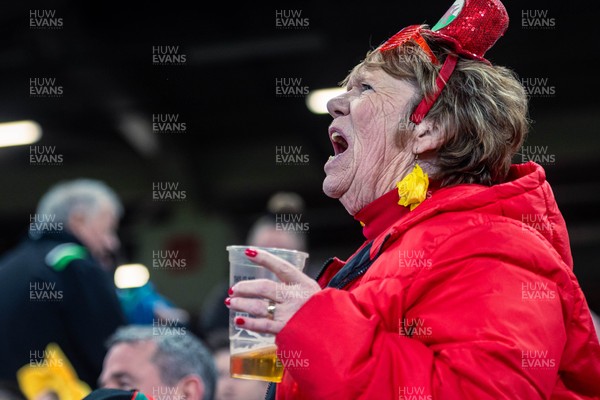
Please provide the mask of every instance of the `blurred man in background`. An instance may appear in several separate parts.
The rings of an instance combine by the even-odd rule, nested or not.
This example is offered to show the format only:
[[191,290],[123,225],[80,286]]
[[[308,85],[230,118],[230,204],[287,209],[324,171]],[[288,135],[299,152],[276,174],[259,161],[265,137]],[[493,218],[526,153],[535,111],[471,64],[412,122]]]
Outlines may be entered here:
[[297,228],[303,228],[302,223],[293,223],[294,220],[301,221],[291,216],[301,217],[305,207],[303,198],[298,194],[294,192],[277,192],[270,197],[267,204],[267,213],[256,220],[252,225],[248,233],[246,243],[249,245],[263,247],[272,247],[297,250],[302,251],[307,251],[307,232]]
[[[277,192],[270,196],[267,202],[266,211],[256,218],[246,233],[245,244],[252,246],[271,247],[303,251],[307,251],[308,242],[306,233],[292,229],[287,229],[286,225],[277,222],[278,216],[294,214],[301,215],[304,210],[304,200],[300,195],[294,192]],[[229,284],[229,267],[223,269],[224,275],[220,282],[214,286],[201,306],[198,330],[206,336],[215,331],[229,328],[229,310],[224,304],[224,302]],[[306,265],[305,272],[309,269],[311,265]]]
[[216,382],[216,370],[213,358],[209,351],[201,341],[185,328],[161,328],[131,325],[118,329],[108,341],[109,350],[104,363],[104,367],[99,382],[101,387],[126,390],[136,389],[155,399],[182,400],[213,400]]
[[[106,351],[104,344],[109,335],[125,321],[109,269],[111,257],[119,246],[116,230],[123,208],[116,194],[103,182],[87,179],[78,179],[54,185],[41,199],[35,214],[30,216],[29,237],[0,259],[0,339],[0,380],[17,383],[17,371],[29,367],[50,368],[71,365],[79,378],[93,388],[96,384]],[[58,348],[68,360],[56,360],[56,354],[47,348]]]

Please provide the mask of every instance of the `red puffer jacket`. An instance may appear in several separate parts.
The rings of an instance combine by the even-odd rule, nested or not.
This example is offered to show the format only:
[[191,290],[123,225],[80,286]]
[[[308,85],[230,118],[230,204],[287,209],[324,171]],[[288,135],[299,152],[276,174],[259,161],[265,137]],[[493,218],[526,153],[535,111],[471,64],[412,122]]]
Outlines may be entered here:
[[[397,193],[389,192],[356,215],[366,224],[365,231],[368,241],[346,262],[355,264],[347,274],[344,262],[334,258],[318,280],[324,290],[310,298],[277,336],[278,354],[285,367],[284,379],[277,387],[277,400],[302,399],[442,400],[461,399],[600,399],[600,349],[588,306],[574,274],[567,231],[542,168],[534,163],[513,165],[507,183],[493,186],[463,185],[440,189],[412,212],[399,212]],[[326,286],[338,272],[335,281],[338,288]]]

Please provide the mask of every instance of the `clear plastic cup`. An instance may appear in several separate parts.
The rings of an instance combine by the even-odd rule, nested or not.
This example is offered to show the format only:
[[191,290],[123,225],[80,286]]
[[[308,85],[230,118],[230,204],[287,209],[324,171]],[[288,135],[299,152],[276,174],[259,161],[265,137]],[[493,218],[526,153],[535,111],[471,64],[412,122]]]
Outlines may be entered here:
[[[230,376],[237,378],[259,380],[271,382],[280,382],[283,374],[283,365],[277,358],[275,339],[274,335],[254,332],[237,326],[234,322],[235,317],[254,317],[245,313],[230,310],[229,317],[230,359]],[[274,274],[265,268],[255,263],[245,255],[245,250],[250,247],[256,249],[262,249],[284,259],[302,271],[309,254],[300,251],[276,248],[252,246],[240,246],[236,245],[225,247],[229,253],[230,273],[229,287],[243,280],[268,279],[280,282]]]

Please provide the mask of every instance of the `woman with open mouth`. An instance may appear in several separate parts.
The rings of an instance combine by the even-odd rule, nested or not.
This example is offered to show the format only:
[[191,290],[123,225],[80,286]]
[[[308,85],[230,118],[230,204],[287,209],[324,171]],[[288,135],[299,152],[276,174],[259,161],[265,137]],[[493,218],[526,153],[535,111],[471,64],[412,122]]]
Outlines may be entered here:
[[269,253],[249,247],[246,256],[274,272],[285,285],[266,280],[242,281],[229,288],[228,307],[256,317],[237,317],[234,323],[250,330],[275,334],[279,358],[285,369],[281,383],[269,385],[268,399],[376,399],[600,399],[600,348],[587,303],[574,274],[568,232],[542,167],[534,162],[511,164],[528,131],[528,104],[525,89],[511,70],[493,65],[483,57],[508,28],[508,15],[500,0],[457,0],[435,26],[417,25],[406,27],[368,54],[344,81],[347,91],[327,104],[333,120],[328,131],[334,152],[325,165],[324,193],[338,200],[363,228],[365,243],[346,261],[334,258],[327,262],[315,281]]

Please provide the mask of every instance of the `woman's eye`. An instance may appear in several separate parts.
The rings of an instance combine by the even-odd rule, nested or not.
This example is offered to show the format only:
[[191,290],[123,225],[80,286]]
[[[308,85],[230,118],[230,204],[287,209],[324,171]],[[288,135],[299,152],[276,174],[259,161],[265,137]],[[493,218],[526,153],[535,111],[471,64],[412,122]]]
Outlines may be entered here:
[[362,86],[361,87],[362,91],[373,90],[373,87],[371,85],[364,83],[360,85]]

